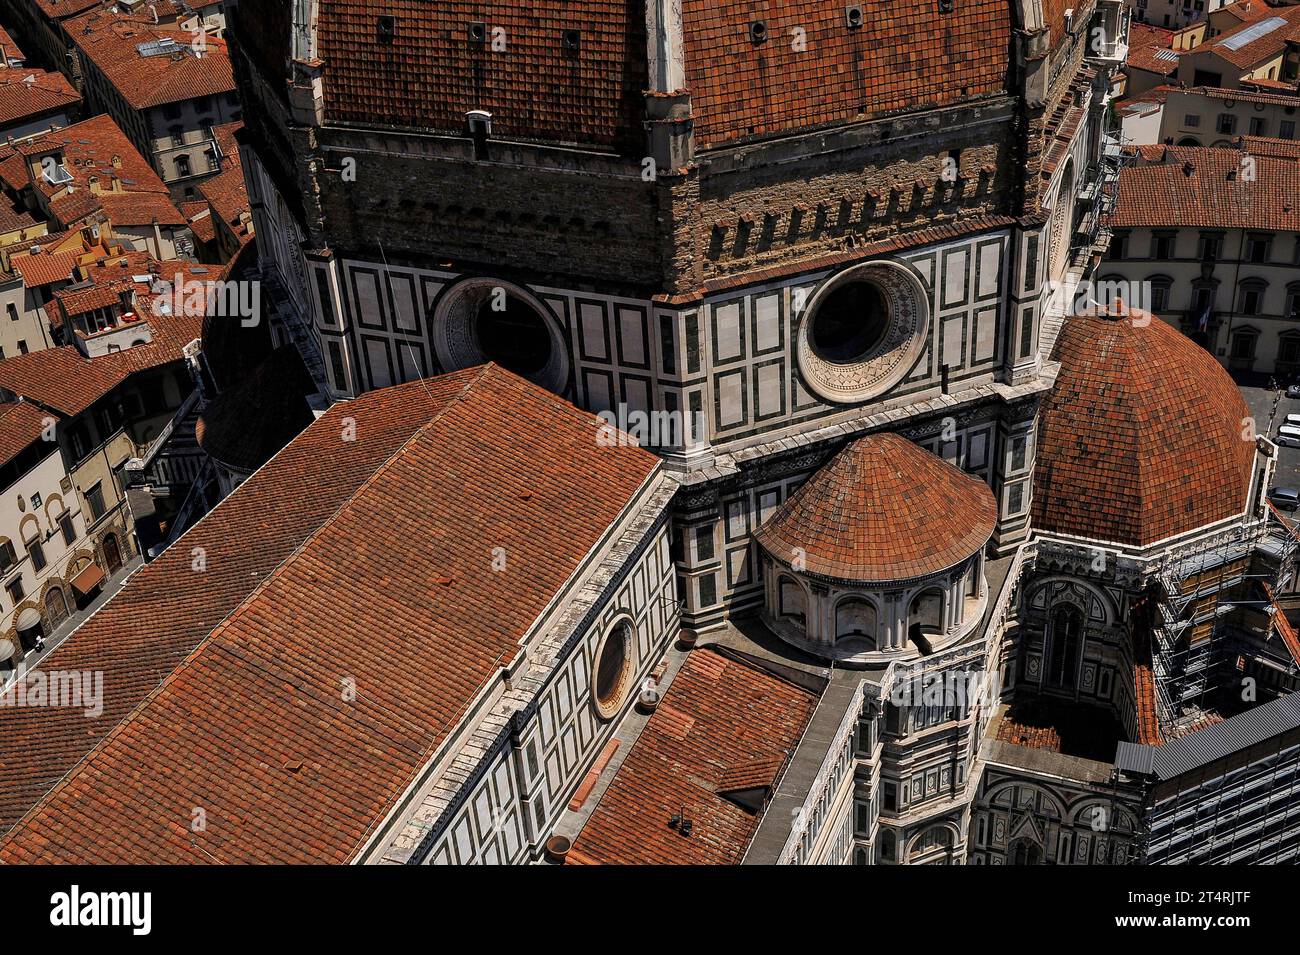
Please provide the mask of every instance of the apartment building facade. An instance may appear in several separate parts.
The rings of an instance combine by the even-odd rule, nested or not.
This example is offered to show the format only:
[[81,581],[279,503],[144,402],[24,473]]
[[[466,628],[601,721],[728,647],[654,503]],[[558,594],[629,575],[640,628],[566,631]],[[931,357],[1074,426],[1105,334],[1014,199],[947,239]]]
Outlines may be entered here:
[[201,29],[188,30],[161,26],[141,17],[94,10],[69,24],[82,65],[84,93],[91,107],[110,114],[177,197],[194,198],[199,182],[222,171],[221,150],[214,128],[240,119],[242,114],[235,91],[224,40]]
[[1238,138],[1238,148],[1144,146],[1140,164],[1121,173],[1111,247],[1101,269],[1103,278],[1145,284],[1150,296],[1147,308],[1208,348],[1221,363],[1233,370],[1262,372],[1288,378],[1300,369],[1300,218],[1291,188],[1300,149],[1295,143],[1249,139]]

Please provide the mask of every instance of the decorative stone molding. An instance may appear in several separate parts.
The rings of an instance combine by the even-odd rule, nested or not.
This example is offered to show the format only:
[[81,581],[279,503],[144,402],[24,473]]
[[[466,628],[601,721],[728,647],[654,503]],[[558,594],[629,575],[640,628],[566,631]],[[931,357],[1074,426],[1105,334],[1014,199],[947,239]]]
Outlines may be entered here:
[[548,362],[542,369],[527,377],[537,385],[557,394],[565,393],[570,371],[567,344],[558,323],[547,307],[529,291],[515,284],[488,277],[466,278],[449,289],[441,296],[435,311],[432,333],[433,343],[441,367],[446,371],[453,371],[483,363],[488,360],[478,339],[475,325],[479,310],[499,289],[528,306],[542,319],[550,338],[551,350]]
[[[930,314],[925,288],[910,268],[894,260],[878,259],[845,269],[825,281],[813,296],[799,322],[796,345],[799,370],[812,391],[827,401],[843,404],[866,402],[882,394],[906,377],[920,356],[928,339]],[[888,329],[883,339],[860,361],[842,364],[829,361],[818,355],[812,346],[811,331],[819,309],[829,294],[839,287],[855,282],[869,282],[881,292],[890,314]]]

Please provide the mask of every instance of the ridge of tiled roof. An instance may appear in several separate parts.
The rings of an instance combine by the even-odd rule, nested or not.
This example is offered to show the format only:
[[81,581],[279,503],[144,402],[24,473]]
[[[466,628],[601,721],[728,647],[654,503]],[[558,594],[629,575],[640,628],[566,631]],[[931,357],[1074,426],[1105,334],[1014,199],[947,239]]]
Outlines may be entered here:
[[[10,260],[11,269],[22,277],[25,286],[30,289],[60,281],[67,281],[73,274],[81,251],[65,252],[13,255]],[[33,242],[25,243],[29,246],[40,244],[39,239]]]
[[56,22],[70,18],[92,8],[100,6],[103,0],[33,0],[49,20]]
[[[189,547],[172,546],[126,581],[120,596],[106,604],[50,654],[44,664],[52,669],[102,671],[115,692],[106,696],[104,714],[94,723],[71,711],[0,707],[0,832],[7,831],[169,675],[221,621],[227,617],[408,439],[419,424],[408,414],[394,414],[394,401],[338,404],[322,418],[320,427],[343,428],[342,417],[351,416],[364,441],[340,442],[331,449],[330,468],[319,467],[319,448],[300,437],[189,531],[184,540],[210,548],[214,559],[210,572],[185,574],[191,560]],[[313,507],[283,508],[268,522],[262,486],[296,484],[298,499],[311,500]],[[435,406],[464,385],[465,373],[430,386],[427,402]],[[247,553],[240,553],[237,544],[248,541]]]
[[[334,406],[163,554],[134,575],[117,597],[55,650],[46,665],[65,669],[91,659],[116,689],[92,737],[80,713],[67,717],[47,708],[0,708],[0,825],[26,814],[0,841],[0,861],[194,862],[347,862],[453,728],[481,687],[520,651],[520,639],[658,471],[658,458],[638,447],[601,447],[598,419],[494,365],[379,390]],[[491,572],[492,546],[506,547],[512,571]],[[192,833],[187,821],[195,804],[207,809],[207,829]],[[204,547],[208,571],[196,574],[190,566],[192,548]],[[345,701],[341,681],[351,677],[357,688],[354,701]]]
[[5,180],[19,190],[31,183],[26,167],[26,158],[60,150],[65,156],[64,167],[79,187],[86,188],[90,176],[95,175],[102,179],[114,176],[122,182],[124,191],[168,194],[167,186],[108,114],[101,114],[77,123],[11,144],[0,144],[0,164]]
[[1061,365],[1055,385],[1041,405],[1032,503],[1033,525],[1039,530],[1143,547],[1242,513],[1255,454],[1254,442],[1242,440],[1241,423],[1250,413],[1234,382],[1212,356],[1173,326],[1143,311],[1128,308],[1125,312],[1073,316],[1063,324],[1053,356]]
[[996,523],[996,503],[987,484],[900,436],[888,432],[868,435],[849,444],[801,485],[755,534],[756,540],[771,554],[788,565],[797,553],[808,573],[843,581],[872,582],[910,579],[946,569],[975,554],[987,543]]
[[[820,696],[737,656],[726,656],[708,645],[692,649],[575,840],[570,858],[586,864],[739,864],[761,820],[762,812],[752,813],[722,794],[745,788],[773,790],[812,717]],[[670,818],[681,811],[692,821],[692,832],[686,837],[668,826]]]
[[1272,15],[1273,8],[1260,0],[1236,0],[1225,5],[1215,12],[1223,11],[1242,22],[1252,22],[1267,18]]
[[1300,105],[1300,93],[1289,94],[1261,92],[1244,89],[1226,89],[1210,87],[1195,87],[1179,92],[1195,93],[1215,99],[1268,104],[1296,107]]

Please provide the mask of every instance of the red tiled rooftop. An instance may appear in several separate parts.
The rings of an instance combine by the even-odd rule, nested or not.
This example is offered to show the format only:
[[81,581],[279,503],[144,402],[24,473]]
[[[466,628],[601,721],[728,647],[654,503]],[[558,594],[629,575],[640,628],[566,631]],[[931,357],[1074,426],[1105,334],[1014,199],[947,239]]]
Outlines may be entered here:
[[[569,859],[588,864],[735,864],[741,860],[762,817],[722,795],[742,789],[771,794],[816,708],[819,696],[755,665],[707,646],[691,651],[575,841]],[[681,811],[693,822],[688,837],[668,825],[671,817]]]
[[1053,356],[1061,363],[1059,375],[1040,411],[1033,500],[1033,523],[1038,529],[1141,547],[1227,518],[1244,510],[1255,445],[1242,437],[1242,423],[1250,413],[1234,382],[1210,354],[1165,321],[1133,308],[1127,316],[1083,315],[1066,319]]
[[[95,10],[69,23],[66,28],[79,53],[91,62],[134,109],[143,109],[208,96],[225,95],[235,89],[225,40],[207,36],[204,49],[199,56],[192,49],[193,35],[185,30],[153,24],[149,17]],[[171,40],[178,52],[168,55],[144,56],[139,50],[140,45]]]
[[809,573],[844,581],[870,582],[909,579],[946,569],[977,553],[990,538],[996,521],[996,503],[988,485],[900,436],[883,432],[862,438],[845,447],[792,495],[755,535],[764,548],[786,564],[799,555]]
[[[494,135],[644,150],[644,91],[649,87],[644,7],[605,0],[541,0],[525,6],[496,3],[386,4],[373,0],[337,0],[322,7],[318,24],[318,54],[323,63],[326,113],[333,122],[421,127],[460,133],[469,109],[491,111]],[[893,3],[870,6],[860,29],[846,26],[844,5],[808,0],[682,0],[684,82],[691,95],[695,134],[702,147],[999,95],[1007,89],[1013,16],[1006,0],[964,0],[944,14],[931,4]],[[1062,31],[1065,0],[1049,0],[1054,36]],[[560,44],[562,29],[580,30],[580,50],[568,53]],[[487,43],[470,43],[466,29],[474,21],[487,23]],[[379,40],[377,24],[381,15],[396,17],[391,42]],[[754,42],[749,24],[764,20],[767,40]],[[493,51],[493,31],[499,29],[507,50]],[[259,49],[258,59],[271,64],[277,58]]]
[[1061,738],[1056,728],[1051,726],[1036,726],[1019,723],[1007,717],[998,722],[996,740],[1030,748],[1040,749],[1061,753]]
[[[1200,53],[1210,50],[1217,56],[1242,69],[1253,68],[1272,57],[1282,54],[1290,41],[1300,41],[1300,7],[1279,7],[1271,10],[1269,15],[1228,30],[1201,45],[1193,52]],[[1251,39],[1242,45],[1241,40],[1247,38],[1247,30]]]
[[[97,720],[52,708],[0,708],[0,827],[14,826],[0,842],[0,862],[337,863],[348,861],[451,730],[481,687],[518,654],[520,639],[657,470],[657,458],[637,447],[601,447],[599,419],[492,365],[370,393],[332,408],[161,556],[134,574],[118,596],[52,652],[48,668],[105,670],[105,715]],[[490,572],[491,546],[506,547],[513,571]],[[207,809],[207,830],[192,833],[189,822],[196,805]],[[208,570],[197,574],[191,567],[193,547],[204,547]],[[343,701],[342,679],[356,680],[356,701]]]
[[[388,3],[377,0],[336,0],[321,6],[317,30],[320,57],[325,63],[325,103],[328,116],[337,122],[422,127],[461,133],[468,110],[483,109],[493,113],[493,134],[507,138],[557,140],[594,145],[626,145],[644,149],[643,95],[648,86],[644,8],[618,0],[536,0],[528,4],[450,0],[439,3]],[[396,16],[395,36],[390,44],[377,40],[377,20],[382,15]],[[573,54],[562,49],[561,30],[581,30],[580,52]],[[487,43],[470,44],[466,30],[471,22],[487,22]],[[493,51],[494,37],[505,40],[505,51]]]
[[65,111],[79,104],[82,98],[61,73],[42,70],[22,68],[0,71],[0,127],[18,123],[23,120],[59,111]]
[[7,463],[40,438],[45,430],[48,413],[28,402],[0,401],[0,464]]
[[[51,253],[42,251],[36,254],[23,253],[12,256],[10,260],[11,266],[22,278],[25,286],[30,289],[60,281],[67,281],[73,274],[79,255],[71,252],[63,253]],[[39,245],[39,238],[35,244]]]
[[1120,170],[1117,204],[1109,224],[1119,228],[1161,226],[1255,229],[1300,232],[1300,161],[1273,151],[1268,155],[1254,155],[1255,178],[1241,176],[1242,152],[1231,148],[1156,146],[1139,150],[1146,162]]
[[153,341],[92,358],[85,358],[75,345],[66,345],[8,357],[0,361],[0,387],[69,417],[83,412],[135,373],[182,360],[184,346],[202,335],[202,316],[179,316],[164,318],[152,316],[148,319]]
[[0,68],[8,68],[8,60],[26,60],[26,55],[9,31],[0,25]]
[[[909,2],[868,5],[862,28],[846,28],[844,6],[812,0],[780,0],[756,5],[748,0],[682,0],[686,84],[691,93],[696,136],[705,147],[748,138],[865,119],[901,111],[936,107],[1004,93],[1007,81],[1013,16],[1005,0],[961,0],[950,13],[939,13],[935,5]],[[749,36],[750,21],[764,19],[769,39],[757,44]],[[796,30],[804,31],[804,49],[795,48]]]
[[[1167,76],[1171,75],[1178,69],[1178,56],[1170,56],[1174,39],[1173,31],[1134,21],[1130,25],[1129,44],[1127,60],[1128,67]],[[1161,51],[1167,55],[1161,57],[1156,54]]]

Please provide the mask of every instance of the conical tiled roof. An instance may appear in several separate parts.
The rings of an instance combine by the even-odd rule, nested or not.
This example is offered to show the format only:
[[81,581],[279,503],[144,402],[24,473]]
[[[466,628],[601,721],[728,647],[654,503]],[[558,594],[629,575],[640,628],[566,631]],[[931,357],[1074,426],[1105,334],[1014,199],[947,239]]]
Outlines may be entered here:
[[1127,309],[1123,316],[1102,314],[1071,317],[1064,325],[1053,356],[1062,364],[1055,386],[1040,411],[1034,483],[1033,522],[1036,528],[1141,547],[1222,520],[1244,511],[1255,448],[1244,423],[1250,412],[1234,382],[1210,354],[1166,322],[1137,309]]
[[988,485],[898,435],[885,433],[864,437],[852,443],[809,479],[755,535],[772,555],[788,564],[802,555],[806,572],[839,580],[866,583],[908,579],[943,570],[976,553],[988,541],[996,522],[996,505]]

